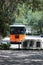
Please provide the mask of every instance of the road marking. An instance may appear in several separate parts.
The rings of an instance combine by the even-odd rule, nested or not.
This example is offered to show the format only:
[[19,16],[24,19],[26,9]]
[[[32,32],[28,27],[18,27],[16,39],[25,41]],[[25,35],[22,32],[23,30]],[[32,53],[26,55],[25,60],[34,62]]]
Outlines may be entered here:
[[0,57],[4,57],[9,58],[11,56],[0,55]]
[[33,59],[30,61],[35,61],[37,62],[40,61],[38,62],[42,61],[43,63],[43,60],[41,59]]

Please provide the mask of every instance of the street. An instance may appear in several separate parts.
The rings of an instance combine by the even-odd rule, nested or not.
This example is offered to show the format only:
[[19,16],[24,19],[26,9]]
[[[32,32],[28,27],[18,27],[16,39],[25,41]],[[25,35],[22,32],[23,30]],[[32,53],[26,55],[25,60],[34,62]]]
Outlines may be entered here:
[[0,65],[43,65],[43,50],[38,50],[40,51],[36,50],[0,50]]

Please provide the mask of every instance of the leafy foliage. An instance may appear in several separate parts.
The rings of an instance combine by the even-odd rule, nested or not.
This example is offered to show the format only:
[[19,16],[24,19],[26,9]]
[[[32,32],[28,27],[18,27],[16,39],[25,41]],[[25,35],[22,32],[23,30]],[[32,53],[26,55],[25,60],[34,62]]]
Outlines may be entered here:
[[[27,24],[25,25],[30,25],[34,28],[38,30],[42,33],[43,27],[43,0],[0,0],[0,35],[5,36],[6,36],[8,31],[9,31],[9,24],[18,23]],[[41,25],[40,23],[41,21]],[[39,24],[40,24],[40,25],[39,26]]]
[[6,44],[2,44],[0,45],[0,49],[3,50],[3,49],[6,50],[10,49],[10,43]]

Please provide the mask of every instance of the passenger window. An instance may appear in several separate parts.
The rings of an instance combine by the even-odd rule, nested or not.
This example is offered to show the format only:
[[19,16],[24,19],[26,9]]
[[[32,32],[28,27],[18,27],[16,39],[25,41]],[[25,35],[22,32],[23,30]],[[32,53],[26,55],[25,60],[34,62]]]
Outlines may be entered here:
[[40,47],[40,41],[39,41],[37,42],[36,43],[36,47]]
[[23,43],[23,47],[27,47],[28,43],[28,41],[26,39]]
[[29,46],[29,47],[33,47],[34,43],[33,39],[32,41],[31,39]]

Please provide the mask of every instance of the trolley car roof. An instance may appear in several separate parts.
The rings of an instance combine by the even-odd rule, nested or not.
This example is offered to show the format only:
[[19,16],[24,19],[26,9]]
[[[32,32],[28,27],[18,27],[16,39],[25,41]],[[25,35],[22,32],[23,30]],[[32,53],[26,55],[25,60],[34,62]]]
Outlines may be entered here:
[[25,27],[25,25],[10,25],[10,27]]

